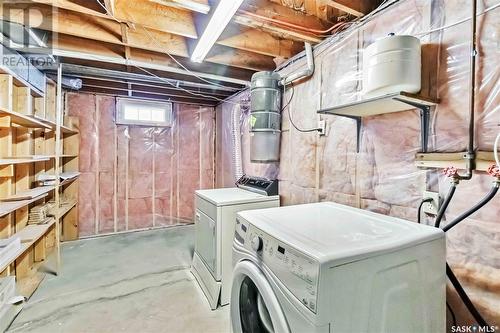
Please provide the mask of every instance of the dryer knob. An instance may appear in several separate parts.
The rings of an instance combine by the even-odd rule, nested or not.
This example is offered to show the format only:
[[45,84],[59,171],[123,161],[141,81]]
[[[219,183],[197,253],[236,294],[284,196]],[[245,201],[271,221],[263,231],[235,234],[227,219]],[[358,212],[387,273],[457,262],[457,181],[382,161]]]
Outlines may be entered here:
[[262,250],[263,243],[262,239],[258,236],[256,236],[252,238],[251,242],[251,246],[254,251],[258,252]]

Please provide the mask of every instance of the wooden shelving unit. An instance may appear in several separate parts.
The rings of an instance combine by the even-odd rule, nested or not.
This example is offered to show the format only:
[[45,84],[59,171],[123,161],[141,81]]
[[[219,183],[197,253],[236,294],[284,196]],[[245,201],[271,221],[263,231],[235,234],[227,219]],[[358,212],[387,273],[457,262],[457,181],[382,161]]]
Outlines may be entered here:
[[[78,175],[79,132],[75,120],[63,116],[61,88],[54,81],[48,80],[46,92],[42,94],[9,72],[0,72],[0,239],[15,237],[20,239],[22,246],[4,261],[4,265],[0,267],[0,276],[15,276],[18,293],[27,297],[31,296],[46,275],[39,268],[49,256],[56,255],[54,272],[58,273],[60,261],[60,240],[78,239]],[[49,202],[53,203],[55,209],[51,210],[54,216],[43,224],[28,224],[30,210],[35,206],[45,204]],[[39,181],[40,175],[50,175],[56,180],[44,187]],[[60,176],[69,173],[76,176],[60,181]]]

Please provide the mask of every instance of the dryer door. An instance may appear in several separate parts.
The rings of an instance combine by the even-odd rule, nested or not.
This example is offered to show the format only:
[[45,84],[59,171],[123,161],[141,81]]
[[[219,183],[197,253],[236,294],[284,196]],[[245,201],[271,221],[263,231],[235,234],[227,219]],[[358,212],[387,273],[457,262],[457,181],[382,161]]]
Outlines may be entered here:
[[263,273],[256,265],[249,261],[245,260],[238,263],[235,267],[233,274],[233,281],[230,307],[232,328],[234,333],[250,333],[259,332],[272,333],[276,332],[281,333],[285,333],[290,332],[286,319],[282,311],[278,301],[266,277]]
[[216,222],[199,210],[197,210],[195,215],[196,233],[196,251],[202,259],[208,269],[213,276],[216,280],[220,280],[220,278],[216,273],[216,243],[217,239],[216,234]]

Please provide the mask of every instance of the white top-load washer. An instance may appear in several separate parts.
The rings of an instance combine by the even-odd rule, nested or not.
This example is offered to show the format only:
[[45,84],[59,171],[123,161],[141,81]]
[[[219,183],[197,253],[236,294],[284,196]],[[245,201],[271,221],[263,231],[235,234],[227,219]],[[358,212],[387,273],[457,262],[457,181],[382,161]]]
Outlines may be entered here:
[[229,304],[232,276],[232,243],[234,236],[236,217],[237,211],[279,206],[279,197],[277,193],[277,181],[260,178],[243,176],[236,184],[240,187],[202,190],[195,191],[195,250],[191,270],[207,298],[211,308],[215,309],[219,305]]
[[234,269],[230,309],[233,332],[397,332],[432,333],[445,331],[445,235],[440,229],[329,202],[238,212],[233,251]]

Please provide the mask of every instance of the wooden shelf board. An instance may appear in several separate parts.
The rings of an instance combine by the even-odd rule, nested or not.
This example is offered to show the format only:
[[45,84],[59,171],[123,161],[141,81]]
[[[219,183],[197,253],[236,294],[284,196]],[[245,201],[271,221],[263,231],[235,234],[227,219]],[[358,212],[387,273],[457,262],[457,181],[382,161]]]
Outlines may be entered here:
[[0,108],[0,116],[8,116],[11,118],[11,122],[20,126],[28,128],[45,128],[50,129],[50,126],[32,116],[28,115],[21,114],[17,112],[3,108]]
[[8,202],[26,200],[30,200],[40,196],[49,192],[55,189],[55,187],[53,186],[42,186],[40,187],[35,187],[35,188],[20,192],[5,198],[0,199],[0,201]]
[[44,194],[39,196],[35,198],[28,200],[24,200],[8,202],[1,202],[0,205],[0,217],[2,217],[28,205],[31,203],[41,199],[47,196],[47,193]]
[[[41,117],[37,116],[34,116],[34,118],[48,125],[50,129],[51,129],[55,131],[57,126],[56,122],[51,120],[45,119]],[[78,130],[65,125],[61,125],[61,132],[65,134],[76,134],[80,132]]]
[[71,128],[67,126],[63,125],[62,127],[61,125],[61,131],[65,134],[77,134],[80,132],[77,129]]
[[438,102],[421,96],[404,92],[400,92],[366,99],[354,102],[319,110],[318,113],[323,114],[328,114],[351,117],[364,117],[390,113],[405,111],[417,108],[411,105],[412,104],[427,106],[433,106],[438,104]]
[[59,209],[59,214],[58,214],[61,219],[65,214],[66,214],[74,207],[75,207],[77,203],[76,199],[75,201],[69,204],[62,205]]
[[[61,154],[60,153],[59,158],[75,158],[79,156],[75,154],[74,154]],[[46,156],[50,159],[54,159],[58,156],[54,155],[48,155]]]
[[51,226],[55,224],[55,219],[52,219],[50,223],[45,224],[35,225],[28,225],[13,235],[20,237],[22,244],[27,244],[29,248],[44,235],[48,231]]
[[0,159],[0,166],[10,165],[19,164],[23,164],[39,162],[48,161],[49,159],[48,157],[44,156],[42,157],[37,158],[29,157],[12,157],[4,158]]
[[4,270],[9,266],[27,250],[34,245],[34,243],[47,233],[51,226],[55,224],[55,219],[52,219],[50,223],[45,224],[41,225],[28,225],[24,228],[13,235],[19,237],[21,241],[21,248],[2,266],[0,266],[0,273]]
[[0,272],[2,272],[9,266],[26,251],[30,246],[27,244],[22,244],[21,242],[21,248],[7,261],[4,265],[0,266]]

